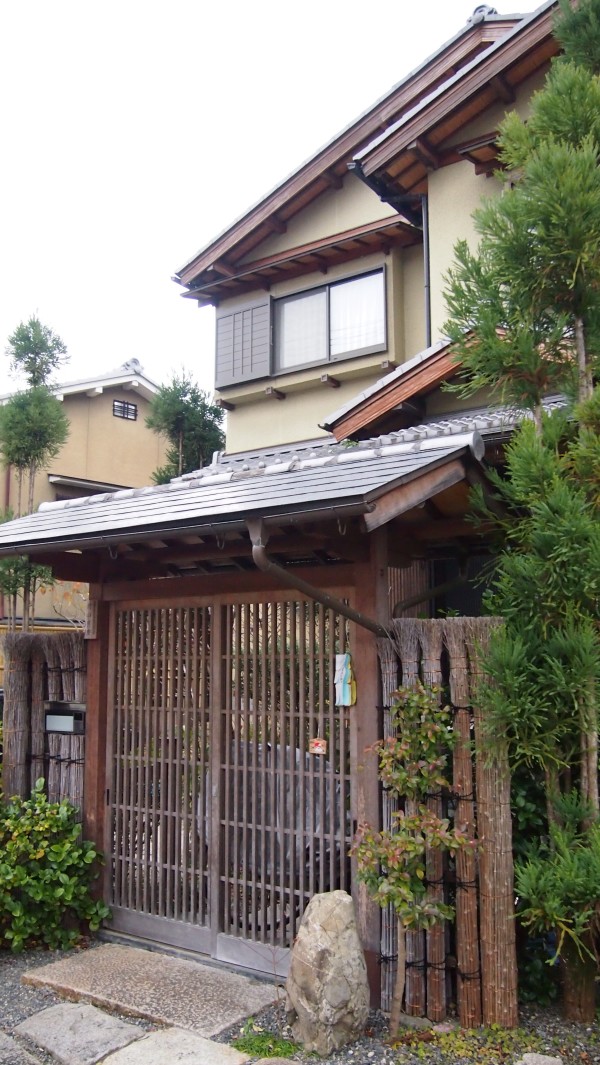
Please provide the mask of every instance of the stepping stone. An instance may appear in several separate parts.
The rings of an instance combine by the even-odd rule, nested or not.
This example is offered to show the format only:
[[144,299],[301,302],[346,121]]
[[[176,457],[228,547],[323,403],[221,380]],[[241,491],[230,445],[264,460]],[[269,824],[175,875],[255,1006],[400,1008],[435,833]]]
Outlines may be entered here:
[[106,1065],[181,1065],[242,1065],[250,1060],[250,1056],[229,1046],[217,1043],[184,1029],[171,1028],[155,1032],[111,1055],[107,1060]]
[[65,1003],[54,1006],[35,1014],[17,1026],[15,1032],[50,1054],[63,1065],[94,1065],[112,1052],[140,1039],[145,1034],[140,1028],[109,1015],[92,1006],[84,1004]]
[[39,1065],[39,1062],[35,1059],[25,1050],[18,1045],[11,1037],[0,1031],[0,1065]]
[[181,959],[156,952],[114,944],[105,944],[28,971],[23,976],[23,983],[50,988],[67,999],[85,1002],[116,1012],[146,1018],[158,1024],[191,1030],[209,1039],[272,1003],[278,995],[275,986],[226,969]]

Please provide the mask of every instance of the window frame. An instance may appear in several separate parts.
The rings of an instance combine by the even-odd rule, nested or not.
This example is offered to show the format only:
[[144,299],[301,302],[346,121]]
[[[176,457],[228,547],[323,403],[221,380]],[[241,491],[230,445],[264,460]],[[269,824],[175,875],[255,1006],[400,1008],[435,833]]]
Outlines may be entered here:
[[[388,345],[387,285],[386,264],[359,273],[338,278],[324,284],[312,286],[305,289],[272,299],[271,311],[272,319],[272,339],[271,376],[280,376],[308,368],[327,366],[358,357],[387,351]],[[332,356],[330,297],[331,289],[374,275],[381,275],[382,282],[384,335],[381,343],[368,345],[340,353]],[[299,300],[317,292],[326,292],[325,326],[326,330],[327,358],[309,361],[286,367],[280,366],[278,362],[277,305]]]
[[[138,415],[138,404],[129,401],[113,399],[113,403],[112,412],[113,416],[122,420],[133,422],[137,421]],[[129,411],[133,412],[132,416],[130,416]],[[116,409],[121,407],[121,411]]]

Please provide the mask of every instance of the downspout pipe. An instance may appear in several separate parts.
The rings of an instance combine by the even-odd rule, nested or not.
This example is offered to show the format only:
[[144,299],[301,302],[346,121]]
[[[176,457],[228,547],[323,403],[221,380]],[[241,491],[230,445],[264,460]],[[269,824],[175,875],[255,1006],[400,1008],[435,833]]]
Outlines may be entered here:
[[[360,161],[355,159],[348,164],[348,169],[353,173],[385,203],[394,208],[398,213],[422,232],[423,238],[425,317],[425,346],[430,348],[432,335],[431,320],[431,302],[429,220],[428,199],[427,194],[407,193],[392,189],[386,180],[373,174],[367,176]],[[420,204],[421,211],[420,216],[416,206]]]
[[261,521],[248,521],[247,526],[252,544],[252,554],[254,563],[261,571],[274,577],[281,583],[320,603],[379,637],[389,637],[387,629],[382,625],[350,607],[347,603],[323,590],[312,585],[288,568],[283,567],[272,559],[266,552],[266,544],[268,536]]

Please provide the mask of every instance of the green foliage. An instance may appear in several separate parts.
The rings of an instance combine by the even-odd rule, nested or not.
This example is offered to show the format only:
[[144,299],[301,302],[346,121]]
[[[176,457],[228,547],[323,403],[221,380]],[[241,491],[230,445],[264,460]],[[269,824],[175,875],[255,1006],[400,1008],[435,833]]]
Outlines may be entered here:
[[214,452],[223,449],[224,439],[222,427],[223,413],[221,408],[211,403],[208,394],[200,389],[186,373],[182,371],[181,375],[174,375],[170,383],[162,387],[151,402],[149,414],[146,419],[147,426],[168,439],[167,464],[155,471],[153,477],[155,484],[166,483],[172,478],[198,469],[209,462]]
[[21,322],[9,339],[7,353],[11,360],[11,371],[15,374],[24,374],[30,387],[34,388],[47,385],[53,372],[66,361],[67,349],[61,338],[45,325],[44,326],[34,314],[27,322]]
[[427,808],[426,799],[448,785],[445,773],[450,734],[448,708],[439,706],[437,689],[429,690],[420,686],[398,690],[391,712],[395,736],[379,742],[372,748],[378,753],[380,778],[385,787],[402,800],[409,799],[415,804],[414,812],[399,811],[394,814],[391,830],[377,831],[367,824],[360,825],[351,852],[357,859],[359,879],[365,883],[370,894],[381,907],[392,905],[398,918],[405,927],[429,928],[438,921],[452,916],[452,908],[428,894],[426,879],[426,851],[431,847],[455,854],[459,848],[475,845],[461,831]]
[[560,0],[560,15],[555,28],[555,34],[560,41],[566,54],[579,65],[594,73],[600,73],[600,0],[587,0],[574,8],[568,0]]
[[43,791],[44,781],[38,780],[30,799],[13,798],[0,806],[0,943],[18,952],[28,945],[43,943],[52,949],[69,947],[79,939],[79,922],[85,922],[93,932],[110,912],[103,903],[92,899],[90,887],[97,874],[93,870],[101,858],[92,843],[81,840],[74,808],[66,802],[48,803]]
[[[469,395],[481,387],[493,388],[498,399],[536,410],[545,394],[559,389],[573,394],[582,388],[583,359],[587,369],[597,371],[600,351],[600,258],[597,252],[600,236],[600,78],[578,62],[578,51],[553,65],[543,90],[534,95],[526,122],[514,111],[501,123],[499,140],[501,164],[518,179],[498,197],[489,198],[473,216],[480,246],[473,253],[463,241],[456,247],[456,262],[447,279],[448,332],[462,365],[459,389]],[[599,0],[584,0],[572,14],[581,41],[585,35],[580,28],[591,21],[598,31]],[[581,349],[582,362],[572,358],[576,335]],[[600,52],[600,36],[588,45]],[[574,36],[565,23],[566,38]]]
[[[501,1062],[515,1061],[528,1051],[541,1051],[543,1047],[539,1038],[521,1029],[504,1029],[495,1024],[488,1027],[482,1027],[475,1030],[456,1030],[445,1033],[438,1033],[432,1030],[416,1030],[410,1029],[403,1034],[402,1038],[394,1040],[394,1048],[405,1048],[420,1061],[434,1065],[439,1065],[440,1062],[464,1065],[497,1065]],[[404,1057],[399,1057],[398,1062],[403,1061]]]
[[27,470],[31,468],[38,470],[43,468],[57,455],[67,438],[69,430],[69,422],[62,405],[46,386],[38,385],[25,391],[16,393],[0,409],[0,448],[4,465],[13,465],[18,469]]
[[491,682],[482,684],[479,695],[487,709],[488,729],[492,738],[500,733],[508,740],[512,764],[567,765],[576,760],[580,730],[591,725],[600,675],[600,648],[596,621],[600,590],[600,532],[595,482],[587,485],[579,474],[597,448],[591,413],[599,401],[594,393],[588,407],[589,428],[585,436],[561,439],[562,419],[544,418],[540,435],[529,422],[515,434],[506,454],[506,481],[496,480],[496,497],[504,503],[506,518],[501,525],[502,551],[497,560],[491,585],[483,600],[488,611],[504,618],[504,626],[494,633],[486,659],[486,670]]
[[600,904],[600,824],[594,823],[583,832],[577,826],[586,819],[590,812],[584,809],[576,791],[565,801],[559,802],[557,812],[564,822],[550,825],[550,839],[533,846],[525,859],[516,863],[515,880],[519,901],[519,914],[521,922],[535,933],[557,932],[556,957],[561,954],[566,939],[573,940],[581,953],[589,951],[590,935],[599,932],[598,915]]
[[299,1045],[259,1026],[251,1017],[245,1024],[241,1035],[232,1041],[232,1045],[240,1051],[258,1058],[290,1058],[301,1049]]

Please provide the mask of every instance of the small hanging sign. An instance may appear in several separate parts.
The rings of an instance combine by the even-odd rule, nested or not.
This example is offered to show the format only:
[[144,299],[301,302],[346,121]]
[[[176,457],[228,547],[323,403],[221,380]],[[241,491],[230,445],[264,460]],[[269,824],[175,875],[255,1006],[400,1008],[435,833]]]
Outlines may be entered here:
[[314,738],[309,741],[309,753],[316,755],[327,755],[327,740],[320,738]]

